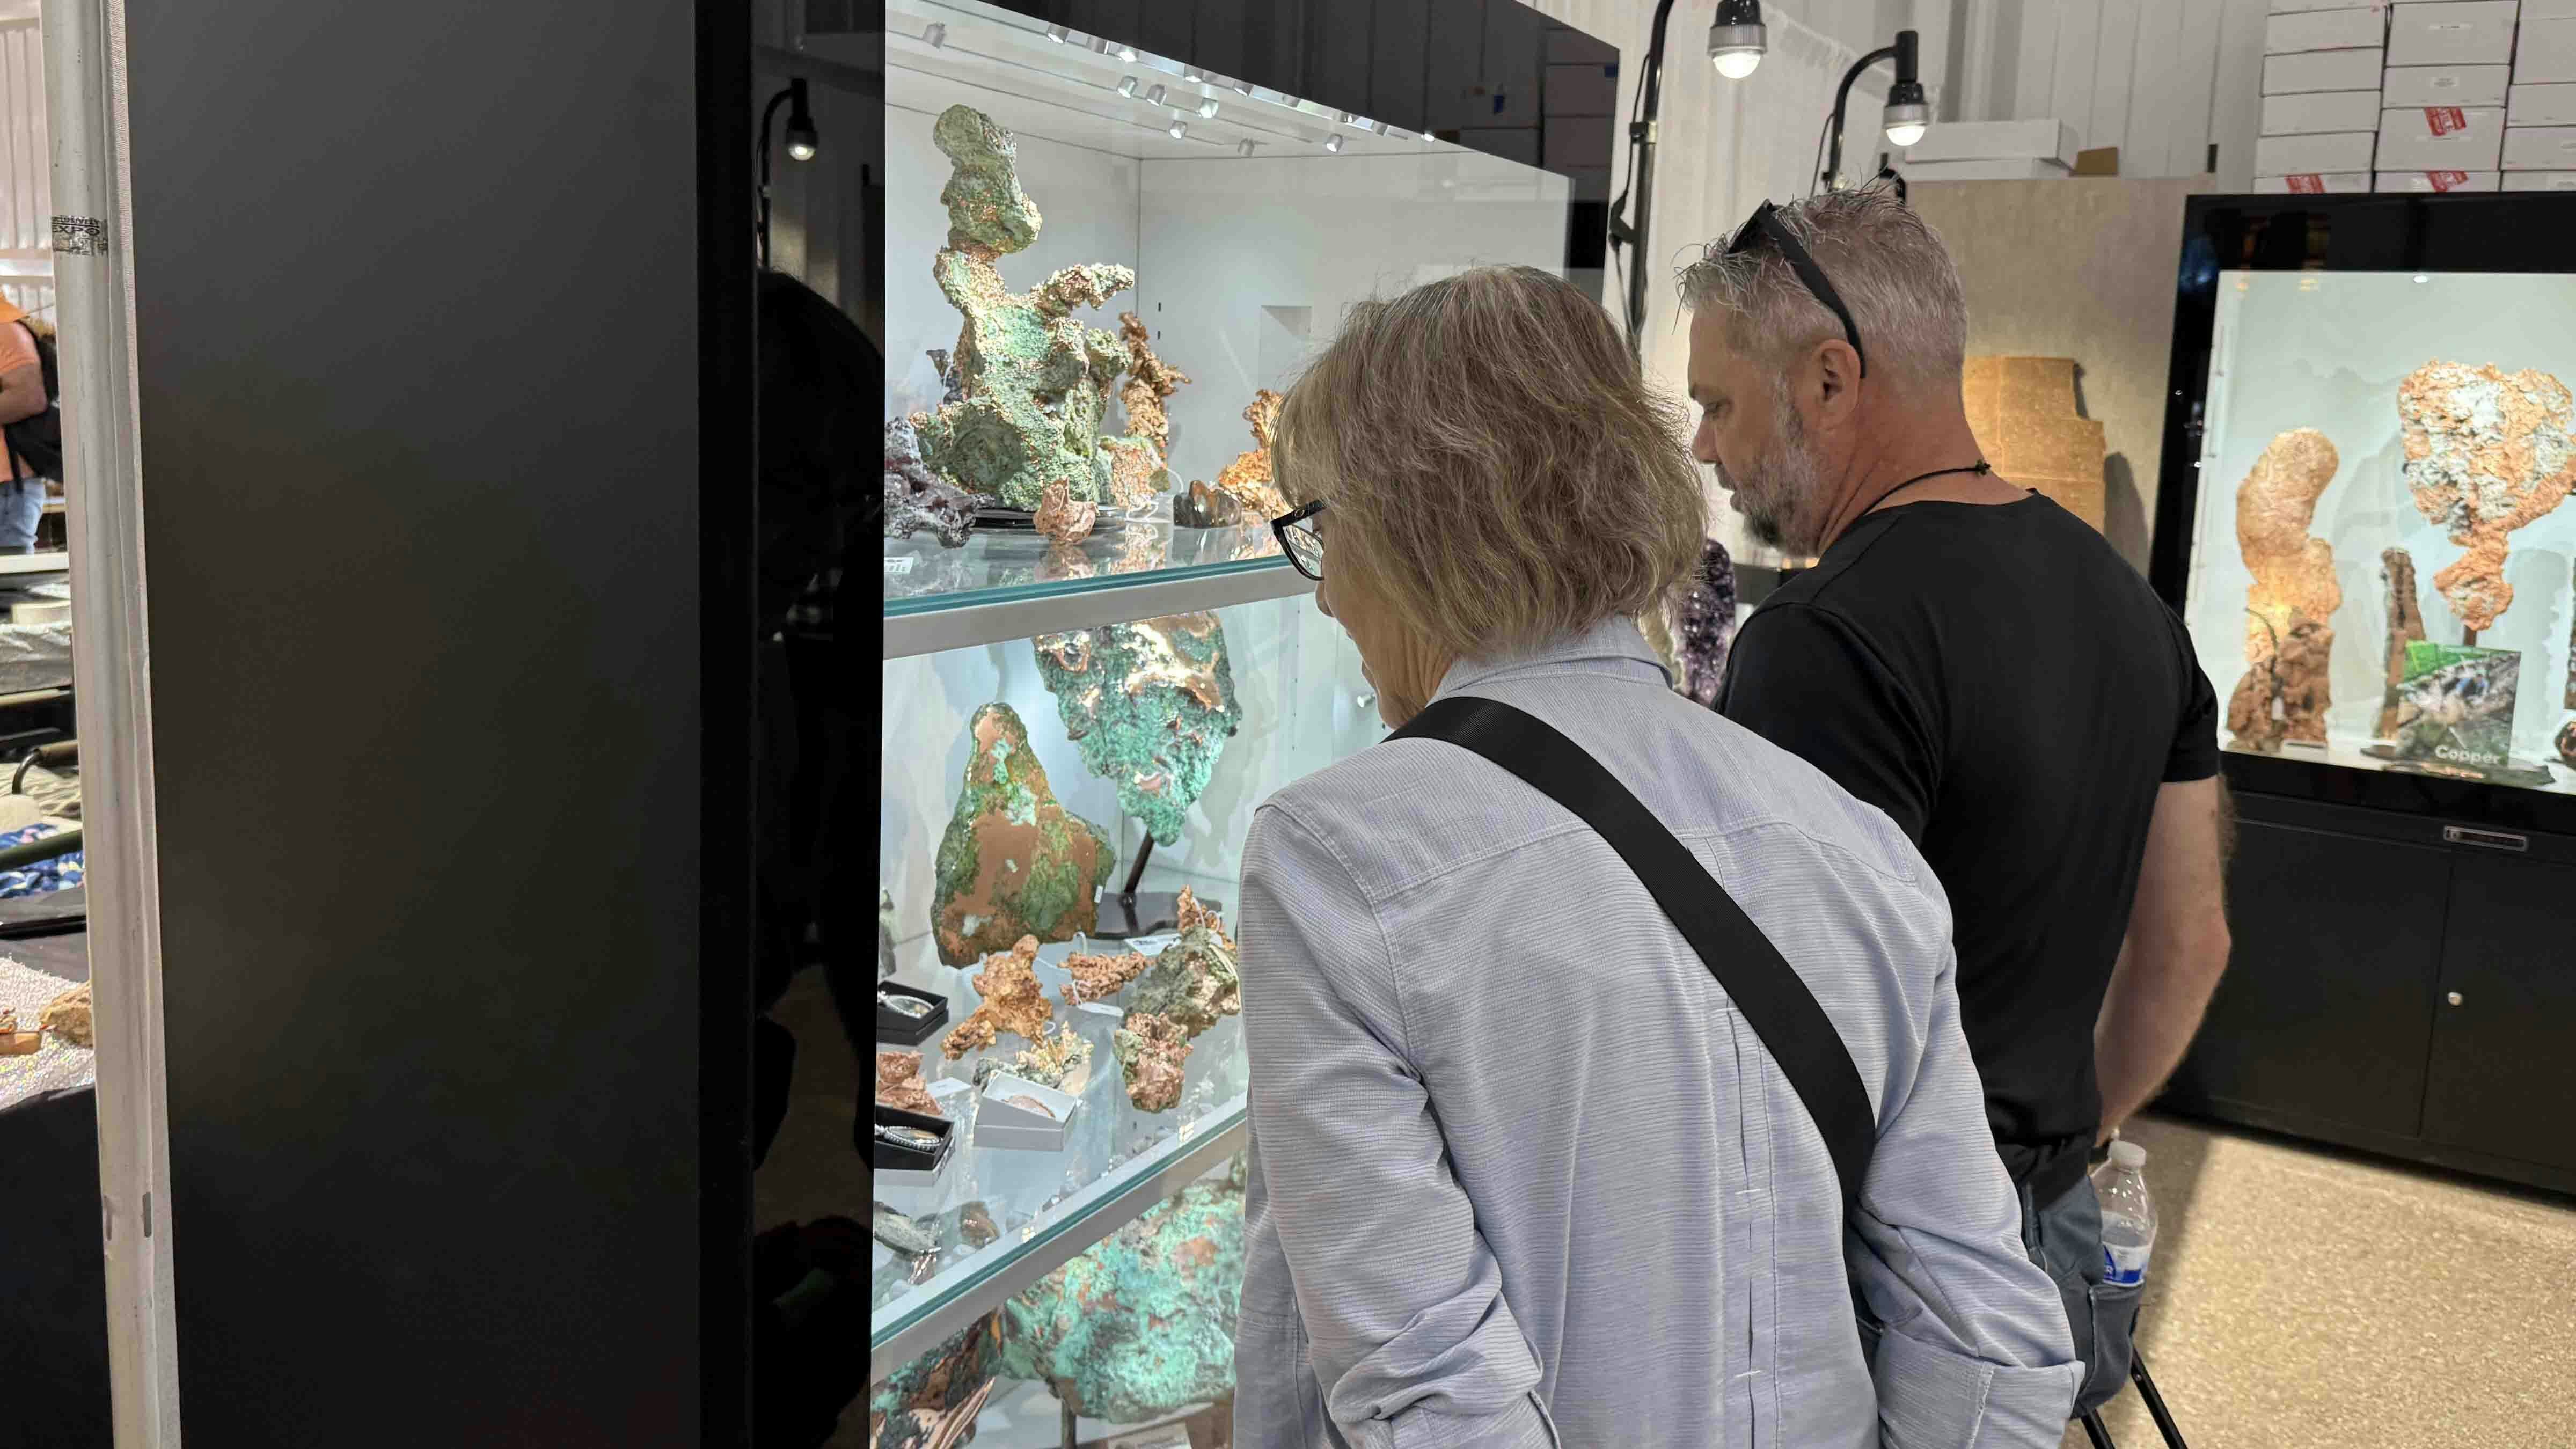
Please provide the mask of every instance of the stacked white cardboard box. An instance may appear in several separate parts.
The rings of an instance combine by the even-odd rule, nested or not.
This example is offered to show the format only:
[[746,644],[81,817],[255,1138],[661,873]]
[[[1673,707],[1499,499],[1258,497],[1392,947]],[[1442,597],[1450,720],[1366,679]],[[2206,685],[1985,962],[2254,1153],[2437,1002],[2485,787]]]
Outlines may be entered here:
[[2366,192],[2371,189],[2381,110],[2379,89],[2389,26],[2386,4],[2353,4],[2346,0],[2272,0],[2267,23],[2260,136],[2255,153],[2257,192]]
[[1920,141],[1907,150],[1898,168],[1909,181],[2054,179],[2071,175],[2079,140],[2071,127],[2053,117],[2021,120],[1940,123],[1931,127]]
[[2374,190],[2428,192],[2499,190],[2511,61],[2520,6],[2516,0],[2402,0],[2392,7]]
[[2576,0],[2521,0],[2501,158],[2503,190],[2576,190]]

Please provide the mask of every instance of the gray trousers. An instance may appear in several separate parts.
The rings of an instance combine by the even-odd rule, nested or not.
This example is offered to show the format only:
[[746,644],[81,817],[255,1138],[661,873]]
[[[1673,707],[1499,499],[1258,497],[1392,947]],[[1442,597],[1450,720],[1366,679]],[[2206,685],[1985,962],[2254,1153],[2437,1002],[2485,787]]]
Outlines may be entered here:
[[2090,1179],[2080,1179],[2076,1186],[2045,1207],[2037,1206],[2027,1184],[2018,1186],[2023,1211],[2025,1248],[2032,1260],[2044,1268],[2060,1291],[2071,1331],[2075,1356],[2088,1365],[2074,1410],[2079,1416],[2114,1398],[2128,1380],[2141,1285],[2106,1285],[2100,1206]]

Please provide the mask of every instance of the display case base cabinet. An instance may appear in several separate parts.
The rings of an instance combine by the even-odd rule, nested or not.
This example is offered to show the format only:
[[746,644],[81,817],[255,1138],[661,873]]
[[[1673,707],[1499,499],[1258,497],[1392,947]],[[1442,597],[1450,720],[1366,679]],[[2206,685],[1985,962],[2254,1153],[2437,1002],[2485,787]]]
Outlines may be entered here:
[[2569,1022],[2576,1021],[2576,966],[2564,949],[2565,902],[2576,899],[2576,842],[2529,836],[2527,859],[2445,842],[2441,821],[2240,794],[2237,850],[2227,875],[2233,957],[2193,1047],[2159,1105],[2230,1122],[2564,1192],[2576,1192],[2576,1140],[2559,1128],[2576,1109],[2576,1054],[2565,1049]]

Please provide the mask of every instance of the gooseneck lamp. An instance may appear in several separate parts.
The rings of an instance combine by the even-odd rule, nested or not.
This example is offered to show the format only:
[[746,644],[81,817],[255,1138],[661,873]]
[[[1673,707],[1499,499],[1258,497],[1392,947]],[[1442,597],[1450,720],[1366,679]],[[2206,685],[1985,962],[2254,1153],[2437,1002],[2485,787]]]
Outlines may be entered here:
[[1827,188],[1838,187],[1847,102],[1853,86],[1863,72],[1880,61],[1893,61],[1895,75],[1882,116],[1883,132],[1890,145],[1901,148],[1919,142],[1928,127],[1930,115],[1925,91],[1918,76],[1918,33],[1911,29],[1898,31],[1893,44],[1865,54],[1847,70],[1839,85],[1829,126],[1828,159],[1820,179]]
[[1767,49],[1767,34],[1762,18],[1759,0],[1720,0],[1715,19],[1708,34],[1707,53],[1719,74],[1729,79],[1743,79],[1754,73]]
[[813,160],[819,154],[819,137],[810,114],[807,80],[795,78],[770,98],[763,110],[758,137],[758,167],[759,201],[757,230],[758,260],[763,269],[768,266],[771,217],[771,128],[781,105],[789,106],[788,124],[784,133],[785,150],[792,159],[802,162]]

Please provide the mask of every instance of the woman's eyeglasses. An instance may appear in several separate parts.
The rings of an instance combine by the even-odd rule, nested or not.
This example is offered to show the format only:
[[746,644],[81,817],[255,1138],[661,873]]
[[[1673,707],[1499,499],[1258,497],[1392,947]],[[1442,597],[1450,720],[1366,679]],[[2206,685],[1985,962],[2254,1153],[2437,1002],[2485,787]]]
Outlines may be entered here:
[[1325,502],[1317,500],[1273,519],[1271,525],[1282,550],[1300,574],[1313,581],[1322,582],[1323,542],[1312,520],[1325,509]]

